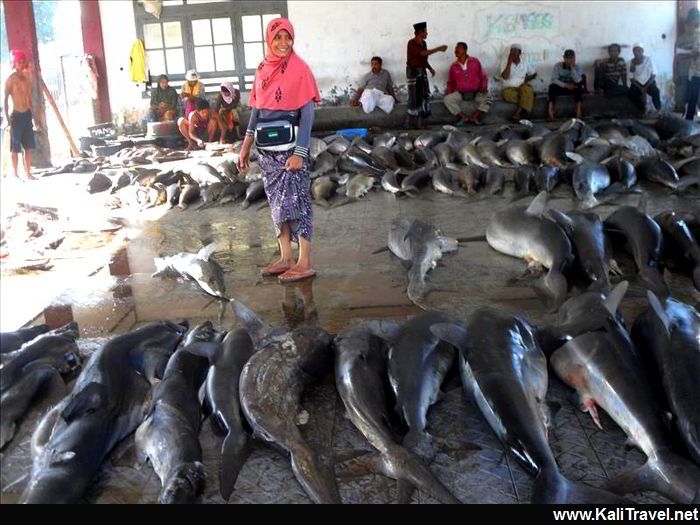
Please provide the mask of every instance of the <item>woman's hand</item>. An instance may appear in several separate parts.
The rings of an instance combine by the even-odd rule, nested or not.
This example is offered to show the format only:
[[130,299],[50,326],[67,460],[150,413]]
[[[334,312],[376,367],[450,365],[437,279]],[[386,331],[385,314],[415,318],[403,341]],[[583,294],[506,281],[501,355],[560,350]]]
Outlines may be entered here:
[[252,136],[246,135],[242,144],[237,165],[239,172],[245,173],[249,169],[249,165],[250,152],[254,138]]
[[297,171],[301,169],[303,165],[303,157],[296,155],[291,155],[287,160],[284,168],[288,171]]

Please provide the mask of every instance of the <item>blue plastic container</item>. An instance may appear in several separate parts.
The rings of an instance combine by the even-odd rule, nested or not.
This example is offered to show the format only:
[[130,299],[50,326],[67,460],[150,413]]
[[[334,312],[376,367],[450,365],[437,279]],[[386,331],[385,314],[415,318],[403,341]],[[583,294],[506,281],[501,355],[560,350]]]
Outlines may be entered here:
[[337,130],[337,133],[343,136],[347,139],[351,139],[358,136],[363,137],[369,134],[367,128],[349,128],[347,129]]

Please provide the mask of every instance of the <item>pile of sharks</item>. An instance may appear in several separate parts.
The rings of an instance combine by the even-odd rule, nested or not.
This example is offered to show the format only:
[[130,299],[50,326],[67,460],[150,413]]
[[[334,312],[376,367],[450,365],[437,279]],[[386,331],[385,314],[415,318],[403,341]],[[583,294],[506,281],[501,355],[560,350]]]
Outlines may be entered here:
[[[312,190],[315,201],[323,207],[332,208],[360,199],[376,186],[397,196],[417,197],[424,186],[447,195],[470,199],[481,191],[488,195],[502,193],[506,183],[513,183],[515,200],[525,197],[532,191],[551,191],[561,182],[569,183],[580,208],[590,209],[621,194],[638,191],[638,180],[650,181],[680,192],[700,184],[700,125],[666,114],[651,124],[631,119],[614,119],[591,125],[579,119],[571,119],[556,129],[524,120],[515,125],[506,125],[491,131],[467,131],[450,126],[416,135],[407,133],[379,133],[349,140],[338,134],[312,140]],[[336,194],[345,194],[343,198],[331,202]]]
[[[69,503],[83,501],[101,466],[120,443],[133,435],[139,464],[150,463],[161,482],[160,503],[196,503],[210,475],[203,463],[199,435],[203,421],[208,417],[220,439],[218,479],[221,496],[228,501],[255,441],[266,443],[289,458],[294,475],[312,502],[342,504],[337,480],[347,476],[380,473],[397,481],[397,501],[407,504],[416,488],[443,503],[460,503],[448,481],[440,480],[430,466],[437,452],[427,427],[428,413],[440,399],[448,376],[456,370],[467,398],[473,399],[487,424],[519,465],[534,478],[533,503],[625,503],[624,494],[651,489],[679,503],[700,503],[700,398],[696,384],[700,368],[700,314],[690,305],[648,292],[648,306],[628,328],[618,309],[629,284],[624,280],[607,293],[589,290],[565,301],[552,324],[536,327],[524,316],[486,307],[473,310],[464,320],[436,311],[426,311],[401,323],[387,320],[364,320],[332,336],[312,318],[290,330],[271,326],[240,300],[228,301],[241,326],[227,331],[216,331],[209,321],[191,328],[187,322],[156,321],[112,338],[86,360],[70,391],[42,416],[31,438],[32,471],[21,501],[27,503]],[[578,404],[600,427],[602,408],[649,459],[637,471],[625,472],[599,488],[569,480],[561,473],[547,436],[555,415],[546,401],[550,370],[578,394]],[[2,334],[2,446],[6,446],[30,405],[48,393],[22,384],[38,385],[54,377],[63,384],[62,374],[82,366],[75,347],[76,325],[50,331],[44,326]],[[316,383],[332,375],[348,417],[369,443],[360,450],[336,451],[308,443],[301,426],[315,424],[302,401]]]
[[647,213],[648,194],[643,192],[636,206],[619,206],[605,218],[590,210],[561,211],[549,206],[549,194],[543,191],[528,204],[511,204],[491,216],[484,235],[469,237],[451,237],[443,235],[439,228],[415,218],[401,217],[393,220],[390,226],[386,248],[377,249],[373,254],[389,251],[407,267],[407,296],[416,305],[425,309],[425,297],[432,289],[426,282],[427,275],[446,253],[456,252],[462,243],[484,241],[497,252],[524,260],[528,264],[524,274],[512,280],[532,283],[534,291],[546,302],[553,313],[560,307],[570,292],[579,289],[609,292],[612,279],[632,279],[662,297],[670,295],[664,276],[665,269],[690,277],[690,285],[700,290],[700,208],[687,212],[665,211],[653,217]]
[[[525,120],[488,131],[445,126],[441,129],[422,132],[382,132],[348,140],[343,134],[332,134],[323,138],[311,137],[309,167],[314,201],[323,208],[330,209],[356,201],[379,187],[397,197],[426,197],[424,187],[454,197],[471,199],[502,193],[506,184],[513,184],[513,200],[525,197],[531,192],[552,191],[559,183],[568,183],[581,209],[589,209],[629,192],[640,191],[638,180],[661,184],[677,194],[700,184],[700,125],[668,114],[653,122],[630,119],[611,119],[590,125],[580,119],[572,119],[555,128]],[[231,153],[224,158],[215,159],[216,152],[196,163],[174,150],[165,154],[151,151],[152,147],[131,148],[109,158],[110,162],[82,159],[55,171],[95,172],[85,187],[89,193],[110,193],[105,205],[115,208],[133,206],[142,210],[164,205],[170,208],[197,210],[237,203],[244,209],[257,202],[257,210],[267,207],[257,151],[252,149],[250,168],[246,173],[239,173],[236,163],[241,146],[240,142],[230,146]],[[168,163],[161,168],[145,165],[150,160]]]

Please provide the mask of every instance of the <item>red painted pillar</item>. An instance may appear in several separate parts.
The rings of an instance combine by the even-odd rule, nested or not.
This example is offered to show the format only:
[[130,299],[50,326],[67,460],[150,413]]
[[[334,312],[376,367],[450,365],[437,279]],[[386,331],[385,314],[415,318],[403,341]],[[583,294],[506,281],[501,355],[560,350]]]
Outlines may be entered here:
[[95,118],[98,123],[109,122],[112,120],[108,86],[105,56],[100,15],[99,4],[98,0],[81,0],[80,4],[81,12],[81,21],[84,53],[89,54],[94,56],[98,75],[97,82],[97,95],[98,93],[96,112]]
[[32,85],[33,116],[40,129],[36,134],[36,148],[33,152],[33,165],[39,168],[50,167],[50,149],[47,132],[44,96],[37,78],[41,71],[39,59],[38,47],[32,0],[15,0],[11,1],[3,0],[3,4],[9,49],[21,49],[26,53],[31,63],[34,74]]

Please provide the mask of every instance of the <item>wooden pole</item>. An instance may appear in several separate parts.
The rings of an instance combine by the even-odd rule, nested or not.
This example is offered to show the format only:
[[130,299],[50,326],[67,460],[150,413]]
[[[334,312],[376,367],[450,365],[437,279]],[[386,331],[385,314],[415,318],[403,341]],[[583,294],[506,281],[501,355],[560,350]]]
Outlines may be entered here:
[[66,126],[59,110],[53,97],[47,87],[40,73],[37,72],[37,76],[42,90],[48,101],[54,111],[58,121],[69,143],[72,156],[77,158],[81,157],[80,151]]

